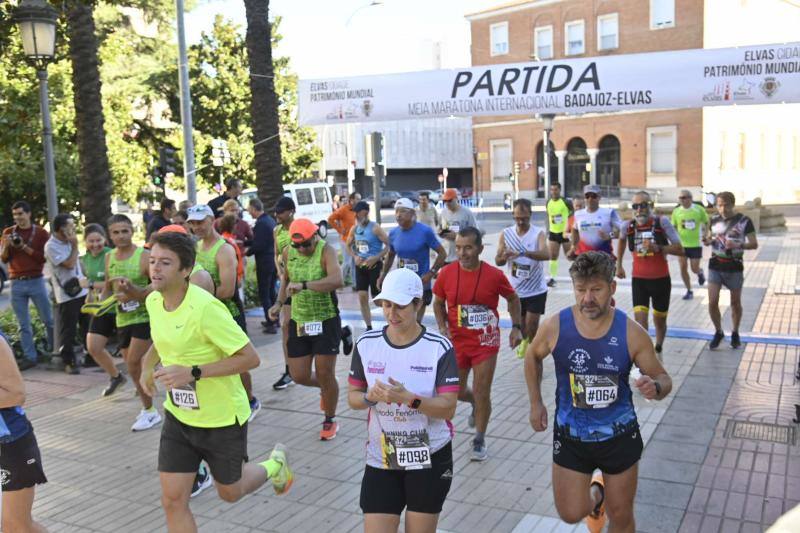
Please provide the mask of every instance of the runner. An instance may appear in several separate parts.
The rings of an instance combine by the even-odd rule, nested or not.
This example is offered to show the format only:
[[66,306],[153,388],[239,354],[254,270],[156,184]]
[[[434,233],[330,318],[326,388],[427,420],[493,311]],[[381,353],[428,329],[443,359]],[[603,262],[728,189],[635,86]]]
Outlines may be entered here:
[[[141,378],[142,391],[151,398],[155,393],[155,380],[167,390],[164,406],[166,420],[162,429],[158,462],[168,532],[198,531],[189,504],[192,483],[202,460],[207,462],[214,477],[218,494],[225,501],[234,502],[253,492],[270,478],[277,495],[288,491],[294,479],[281,445],[276,445],[268,460],[257,464],[247,462],[247,422],[251,409],[239,374],[259,365],[260,361],[254,347],[223,304],[211,294],[187,281],[195,261],[196,249],[192,239],[175,231],[154,235],[150,267],[154,292],[147,297],[146,305],[151,317],[154,343],[146,358]],[[163,366],[156,371],[155,366],[160,362]]]
[[[468,420],[468,425],[476,429],[471,457],[472,461],[485,461],[488,457],[488,448],[484,440],[491,413],[491,388],[501,342],[498,308],[499,295],[506,299],[512,322],[509,338],[509,346],[514,349],[522,340],[520,300],[502,271],[480,260],[483,249],[481,233],[476,227],[461,228],[456,242],[458,262],[445,266],[437,278],[433,290],[435,296],[433,307],[440,333],[451,340],[455,348],[460,387],[458,399],[472,404],[472,413]],[[473,388],[468,387],[469,370],[473,370]]]
[[442,198],[445,207],[442,211],[440,217],[441,229],[439,235],[444,241],[445,247],[447,253],[445,264],[451,263],[457,260],[455,245],[455,239],[460,230],[466,227],[477,227],[477,222],[474,215],[469,208],[459,204],[458,193],[456,190],[451,188],[446,190]]
[[371,290],[373,299],[378,293],[377,282],[383,267],[383,259],[389,250],[389,239],[382,227],[375,222],[369,220],[369,203],[360,200],[353,208],[356,214],[356,223],[348,237],[345,249],[347,253],[353,256],[356,270],[355,279],[355,284],[358,294],[361,313],[365,323],[366,330],[372,330],[371,310],[367,291]]
[[650,306],[652,300],[653,320],[656,334],[655,351],[660,359],[667,328],[667,322],[671,293],[671,280],[666,256],[670,254],[675,255],[683,255],[683,250],[679,235],[666,216],[652,215],[653,204],[649,193],[640,190],[633,197],[631,208],[634,214],[634,219],[623,224],[617,248],[617,259],[616,276],[622,280],[627,276],[622,263],[626,248],[631,251],[633,256],[632,295],[635,320],[647,331]]
[[614,259],[607,254],[590,251],[579,255],[570,267],[576,303],[545,319],[526,355],[525,373],[531,405],[530,421],[534,431],[541,432],[547,428],[549,417],[540,391],[544,359],[552,352],[556,371],[556,410],[553,434],[553,489],[556,508],[561,519],[569,523],[576,523],[585,518],[591,532],[600,532],[605,522],[605,509],[610,522],[609,531],[635,531],[633,505],[637,485],[638,465],[643,447],[629,383],[629,374],[634,363],[643,373],[633,384],[647,400],[661,400],[671,392],[672,381],[656,357],[648,334],[622,311],[611,307],[612,296],[616,289]]
[[132,379],[143,407],[132,427],[132,431],[143,431],[161,423],[162,418],[153,405],[151,398],[145,394],[141,387],[140,381],[142,359],[151,345],[150,328],[150,320],[144,302],[150,291],[148,272],[149,252],[132,243],[133,227],[131,220],[125,214],[115,214],[110,217],[107,224],[111,240],[117,249],[106,255],[105,287],[100,299],[103,300],[113,293],[117,301],[115,320],[120,347],[128,372]]
[[[239,297],[237,277],[237,271],[238,261],[235,246],[224,239],[218,234],[213,225],[215,219],[212,209],[207,205],[201,204],[189,208],[187,221],[193,233],[199,239],[196,244],[197,250],[196,260],[211,276],[215,288],[213,293],[228,309],[236,322],[246,334],[247,330],[243,304]],[[252,379],[250,373],[246,371],[242,373],[242,381],[248,396],[251,410],[250,421],[257,415],[261,408],[261,402],[254,396],[252,388]]]
[[[273,208],[277,224],[274,231],[276,271],[278,280],[282,280],[285,268],[283,260],[283,253],[291,242],[289,228],[294,219],[296,206],[290,197],[281,197]],[[282,338],[282,342],[285,365],[284,373],[273,385],[274,390],[283,390],[294,384],[289,369],[289,359],[287,346],[289,335],[289,323],[291,315],[291,296],[287,296],[279,316]],[[267,316],[265,320],[269,321],[271,317]]]
[[[289,324],[288,352],[290,373],[294,381],[302,385],[320,388],[321,400],[320,406],[326,415],[320,433],[320,440],[333,440],[340,428],[335,418],[339,389],[335,374],[335,368],[342,332],[336,289],[343,287],[341,268],[338,262],[336,251],[319,236],[319,227],[309,220],[300,218],[294,221],[289,228],[292,244],[283,251],[283,263],[287,266],[281,276],[281,285],[277,302],[270,310],[270,319],[276,319],[289,294],[292,298],[291,316]],[[312,371],[312,361],[316,371]]]
[[584,188],[585,208],[575,212],[571,241],[572,245],[567,257],[572,260],[583,252],[595,250],[613,254],[612,245],[612,240],[618,236],[622,222],[615,209],[600,207],[600,187],[596,185],[586,185]]
[[25,384],[19,370],[13,353],[4,335],[0,332],[0,487],[2,491],[2,520],[0,530],[10,533],[20,532],[27,533],[46,533],[46,529],[40,524],[34,521],[31,513],[35,495],[35,486],[47,482],[42,466],[40,450],[31,424],[28,420],[22,407],[25,400]]
[[518,357],[523,358],[529,344],[536,334],[541,316],[545,311],[547,296],[547,287],[545,283],[542,262],[551,257],[551,251],[546,247],[545,232],[537,226],[531,225],[532,203],[527,199],[519,199],[514,202],[513,216],[515,224],[503,230],[500,235],[495,262],[497,266],[509,265],[510,282],[521,302],[521,311],[524,315],[522,326],[522,340],[516,351]]
[[700,264],[702,257],[701,234],[705,236],[709,223],[709,219],[705,208],[693,202],[692,193],[684,188],[679,195],[680,205],[675,208],[671,215],[671,222],[678,232],[685,255],[678,257],[679,261],[682,279],[687,290],[682,299],[688,300],[693,298],[693,293],[690,276],[688,270],[688,263],[690,263],[692,271],[697,275],[699,286],[705,285],[705,276]]
[[[389,234],[390,248],[378,282],[378,288],[382,288],[382,282],[391,268],[396,257],[398,257],[398,268],[404,268],[414,271],[422,280],[424,289],[423,298],[423,305],[418,307],[418,320],[421,324],[427,306],[432,300],[431,281],[445,262],[446,252],[431,228],[416,221],[416,213],[410,200],[406,198],[396,200],[395,213],[398,226],[392,229]],[[434,264],[430,267],[430,250],[434,250],[437,254]]]
[[560,247],[562,248],[565,255],[569,252],[570,246],[569,238],[564,235],[569,219],[574,214],[574,209],[572,204],[568,199],[561,196],[561,184],[557,182],[550,185],[550,197],[546,203],[548,236],[547,245],[550,253],[548,286],[553,287],[556,283],[555,279],[558,272],[558,259]]
[[[382,309],[388,325],[381,331],[367,332],[358,339],[352,361],[349,382],[348,405],[355,410],[369,409],[367,428],[366,464],[361,486],[360,506],[364,514],[364,525],[366,533],[398,531],[401,514],[405,508],[406,532],[434,532],[445,500],[450,489],[454,470],[451,441],[453,436],[451,420],[455,413],[459,378],[452,344],[440,335],[426,330],[417,320],[424,292],[420,278],[405,269],[397,269],[386,276],[382,291],[374,300]],[[432,370],[420,373],[419,367]]]
[[716,205],[718,213],[711,218],[709,224],[712,235],[706,235],[703,240],[704,244],[710,246],[712,254],[709,263],[708,289],[709,303],[709,314],[716,331],[709,345],[709,349],[716,349],[724,338],[719,307],[719,298],[722,285],[730,290],[730,305],[732,325],[730,346],[735,349],[741,346],[739,331],[742,314],[743,261],[744,249],[758,249],[758,244],[754,226],[750,218],[740,213],[734,213],[735,197],[730,191],[717,194]]
[[[102,396],[109,396],[128,381],[123,373],[118,370],[110,354],[106,348],[108,340],[116,331],[116,313],[110,312],[97,316],[86,314],[82,317],[88,317],[89,321],[86,338],[86,344],[87,350],[94,362],[109,374],[110,378],[109,386],[102,391]],[[86,303],[98,302],[105,287],[105,272],[106,256],[111,250],[106,244],[106,232],[100,224],[89,224],[85,227],[84,234],[86,253],[80,258],[85,278],[81,280],[83,285],[89,289],[86,299]]]

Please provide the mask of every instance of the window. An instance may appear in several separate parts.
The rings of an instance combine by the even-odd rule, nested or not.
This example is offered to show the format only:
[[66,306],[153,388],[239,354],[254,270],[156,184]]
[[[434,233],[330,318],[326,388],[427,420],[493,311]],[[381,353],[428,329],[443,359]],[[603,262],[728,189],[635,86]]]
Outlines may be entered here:
[[565,23],[565,55],[577,55],[585,53],[584,32],[584,23],[583,19],[578,21],[573,21]]
[[597,20],[598,50],[605,50],[618,48],[618,14],[614,13],[614,14],[599,16]]
[[296,189],[295,193],[297,200],[298,205],[307,205],[312,204],[312,195],[310,189],[302,188],[304,189]]
[[491,45],[490,54],[492,56],[503,55],[509,53],[508,32],[508,22],[501,22],[503,23],[492,24],[490,27],[490,41]]
[[499,180],[508,181],[509,177],[512,173],[512,159],[513,155],[512,148],[512,143],[510,139],[504,140],[494,140],[490,141],[491,159],[491,170],[493,180]]
[[553,56],[553,26],[536,27],[534,31],[535,49],[535,54],[538,59],[542,60],[551,59]]
[[648,175],[675,176],[676,172],[677,152],[677,128],[674,126],[667,126],[663,127],[655,127],[647,129],[647,161]]
[[325,187],[314,187],[314,195],[315,203],[320,204],[324,204],[328,203],[328,197],[327,192]]
[[675,27],[675,0],[650,0],[650,29],[657,29]]

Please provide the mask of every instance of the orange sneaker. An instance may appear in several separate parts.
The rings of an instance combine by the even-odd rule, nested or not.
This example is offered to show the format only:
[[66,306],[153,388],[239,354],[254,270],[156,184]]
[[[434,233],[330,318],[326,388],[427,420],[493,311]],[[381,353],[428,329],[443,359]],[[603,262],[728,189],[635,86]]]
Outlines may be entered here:
[[591,482],[591,485],[598,485],[601,493],[601,499],[592,512],[584,519],[588,529],[591,533],[601,533],[606,522],[605,510],[604,507],[604,486],[602,472],[596,470],[593,474]]
[[334,422],[324,422],[322,426],[322,430],[320,432],[320,440],[324,440],[326,441],[331,440],[335,438],[339,430],[339,426],[337,422],[333,421]]

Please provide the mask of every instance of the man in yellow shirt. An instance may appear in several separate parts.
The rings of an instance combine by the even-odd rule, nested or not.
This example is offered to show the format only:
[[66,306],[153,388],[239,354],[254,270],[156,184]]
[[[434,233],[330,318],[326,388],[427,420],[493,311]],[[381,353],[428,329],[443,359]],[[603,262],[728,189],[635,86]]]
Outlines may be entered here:
[[558,269],[559,248],[563,249],[565,257],[570,248],[570,243],[569,238],[564,235],[566,231],[569,219],[574,211],[572,204],[569,200],[561,196],[561,184],[556,182],[550,185],[550,197],[546,203],[548,235],[548,247],[550,254],[548,287],[554,287]]
[[[247,463],[247,421],[250,415],[248,399],[239,376],[241,372],[257,367],[260,362],[254,347],[223,304],[205,290],[188,282],[196,257],[195,244],[189,236],[175,232],[156,234],[153,238],[149,266],[153,292],[147,297],[146,304],[151,321],[152,346],[145,358],[141,378],[142,390],[149,396],[154,396],[156,379],[167,391],[158,462],[168,532],[194,532],[197,527],[189,507],[189,500],[193,482],[201,461],[206,461],[214,478],[219,496],[225,501],[234,502],[257,489],[270,479],[277,494],[286,493],[294,480],[283,447],[277,444],[268,460],[261,463]],[[163,367],[154,370],[159,361]]]

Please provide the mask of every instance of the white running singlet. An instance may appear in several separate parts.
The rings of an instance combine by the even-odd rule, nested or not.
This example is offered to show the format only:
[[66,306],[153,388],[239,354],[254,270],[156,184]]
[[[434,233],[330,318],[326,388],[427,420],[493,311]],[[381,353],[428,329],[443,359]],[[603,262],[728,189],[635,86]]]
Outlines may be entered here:
[[[525,298],[534,296],[544,293],[547,289],[542,262],[525,257],[519,257],[508,262],[509,276],[510,283],[520,298]],[[527,251],[532,252],[538,251],[538,239],[543,230],[537,226],[531,225],[527,233],[521,237],[517,234],[516,225],[503,229],[504,240],[506,248],[521,254]]]

